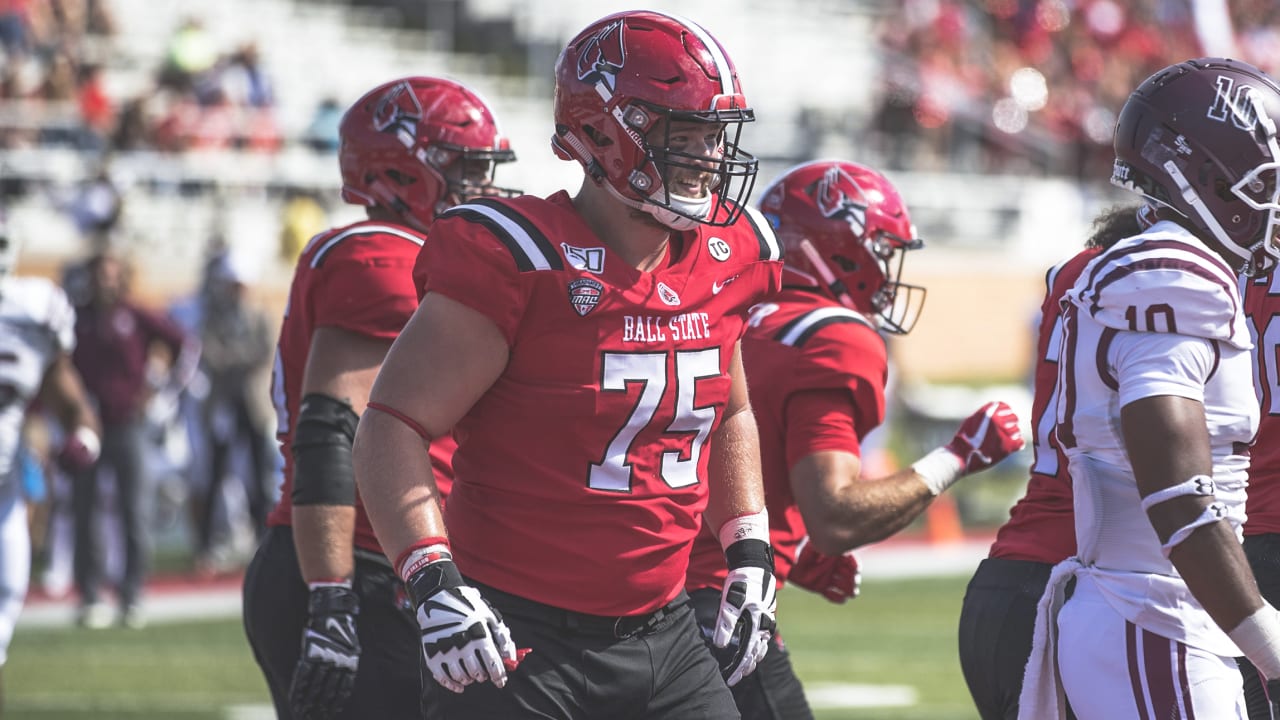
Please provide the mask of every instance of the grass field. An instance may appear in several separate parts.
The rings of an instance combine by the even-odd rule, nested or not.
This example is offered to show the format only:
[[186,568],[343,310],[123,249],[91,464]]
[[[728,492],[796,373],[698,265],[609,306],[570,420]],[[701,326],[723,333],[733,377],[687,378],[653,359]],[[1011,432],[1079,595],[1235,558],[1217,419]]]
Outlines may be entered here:
[[[93,632],[64,629],[18,628],[4,674],[6,720],[227,720],[263,716],[261,708],[268,702],[265,686],[251,657],[238,619],[157,625],[139,631],[113,629]],[[866,582],[862,598],[840,607],[803,592],[787,590],[780,597],[780,624],[799,673],[816,697],[825,684],[895,685],[913,688],[918,703],[905,708],[816,708],[818,720],[972,720],[975,716],[956,661],[956,624],[966,577]]]

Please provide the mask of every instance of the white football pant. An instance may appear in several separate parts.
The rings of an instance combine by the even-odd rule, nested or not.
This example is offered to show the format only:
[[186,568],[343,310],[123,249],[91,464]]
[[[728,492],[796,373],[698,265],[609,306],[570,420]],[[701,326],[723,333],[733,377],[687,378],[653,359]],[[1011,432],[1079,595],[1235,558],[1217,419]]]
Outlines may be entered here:
[[1235,660],[1203,651],[1141,629],[1114,611],[1089,581],[1081,581],[1058,615],[1058,662],[1062,684],[1071,707],[1079,720],[1113,720],[1124,718],[1148,720],[1246,720],[1246,714],[1241,675]]

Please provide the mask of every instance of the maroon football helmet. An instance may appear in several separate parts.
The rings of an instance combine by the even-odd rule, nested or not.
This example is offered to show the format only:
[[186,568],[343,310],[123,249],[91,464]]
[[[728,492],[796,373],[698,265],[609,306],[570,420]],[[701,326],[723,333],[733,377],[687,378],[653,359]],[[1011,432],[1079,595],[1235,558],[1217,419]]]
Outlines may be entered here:
[[784,249],[784,262],[791,273],[846,306],[876,320],[884,331],[894,334],[907,334],[918,320],[927,290],[900,281],[906,251],[923,248],[897,189],[882,175],[871,168],[853,162],[827,160],[804,163],[787,171],[765,190],[760,209],[773,227]]
[[1202,239],[1220,246],[1219,252],[1247,276],[1268,271],[1280,257],[1277,235],[1280,230],[1280,152],[1276,123],[1280,115],[1280,86],[1259,69],[1241,61],[1203,57],[1170,66],[1149,77],[1131,95],[1121,110],[1114,135],[1115,163],[1111,182],[1179,213]]
[[461,202],[479,196],[513,196],[519,191],[492,185],[497,164],[516,160],[507,138],[501,134],[492,111],[477,94],[455,82],[439,78],[409,77],[388,82],[366,93],[345,114],[339,126],[339,162],[343,181],[342,196],[346,202],[364,206],[381,206],[399,215],[407,224],[424,232],[437,214]]
[[[721,226],[733,223],[750,194],[757,169],[757,160],[738,146],[743,123],[754,121],[754,111],[747,106],[735,69],[723,47],[705,29],[687,19],[652,11],[629,11],[611,15],[593,23],[572,39],[557,60],[553,147],[559,158],[581,162],[588,174],[628,206],[644,211],[674,230],[688,230],[700,224]],[[715,157],[681,150],[669,131],[672,123],[696,123],[719,135],[719,149]],[[676,193],[676,179],[699,174],[702,187],[699,198]]]

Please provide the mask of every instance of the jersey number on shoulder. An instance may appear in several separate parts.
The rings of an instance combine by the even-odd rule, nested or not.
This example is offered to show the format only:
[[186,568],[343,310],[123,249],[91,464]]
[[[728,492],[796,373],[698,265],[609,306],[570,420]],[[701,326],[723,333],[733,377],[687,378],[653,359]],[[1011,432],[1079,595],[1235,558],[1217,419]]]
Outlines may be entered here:
[[[631,486],[631,464],[628,460],[632,445],[639,434],[652,421],[665,394],[668,381],[668,353],[604,353],[601,391],[627,393],[628,386],[634,383],[642,385],[639,397],[629,416],[610,442],[601,461],[589,465],[588,487],[598,490],[628,492]],[[664,452],[662,460],[661,478],[672,488],[686,487],[698,483],[697,470],[701,453],[715,420],[715,407],[696,405],[695,393],[698,379],[718,376],[720,372],[720,348],[675,352],[675,410],[672,421],[664,430],[669,433],[697,433],[690,445],[689,459],[682,461],[680,452]]]
[[1177,333],[1175,315],[1173,307],[1166,303],[1158,303],[1146,307],[1144,312],[1140,315],[1137,306],[1128,306],[1125,313],[1125,318],[1129,325],[1130,330],[1140,332],[1156,332]]

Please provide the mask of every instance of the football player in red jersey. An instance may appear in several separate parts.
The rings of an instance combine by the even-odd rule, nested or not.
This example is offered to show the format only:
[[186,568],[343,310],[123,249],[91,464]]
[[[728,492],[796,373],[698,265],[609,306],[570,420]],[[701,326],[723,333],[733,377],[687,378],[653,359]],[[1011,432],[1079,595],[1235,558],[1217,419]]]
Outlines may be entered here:
[[[1244,550],[1264,599],[1273,606],[1280,605],[1280,273],[1273,272],[1244,281],[1244,309],[1255,348],[1255,387],[1260,403],[1260,423],[1250,451],[1249,485],[1244,530]],[[1249,720],[1272,720],[1271,706],[1256,669],[1246,660],[1241,658]]]
[[[1280,159],[1280,84],[1250,64],[1222,58],[1200,58],[1171,65],[1153,74],[1134,90],[1119,112],[1114,138],[1115,162],[1112,182],[1141,196],[1154,210],[1154,224],[1093,257],[1063,299],[1054,437],[1067,461],[1073,487],[1077,553],[1054,567],[1040,602],[1018,710],[1020,718],[1051,720],[1065,716],[1065,701],[1080,720],[1120,718],[1239,718],[1245,715],[1245,699],[1235,657],[1246,656],[1269,681],[1272,699],[1280,696],[1280,614],[1262,598],[1241,544],[1249,466],[1248,447],[1258,427],[1258,406],[1251,379],[1253,345],[1242,308],[1238,278],[1268,272],[1280,257],[1280,188],[1275,181]],[[1070,578],[1076,583],[1069,599],[1064,592]]]
[[[754,307],[743,347],[744,362],[760,433],[765,488],[778,583],[789,581],[842,603],[857,592],[857,567],[851,549],[889,537],[918,516],[939,493],[963,475],[987,468],[1023,446],[1015,414],[1003,403],[989,403],[964,422],[954,441],[899,472],[877,480],[861,477],[860,441],[884,420],[887,359],[882,331],[904,335],[915,323],[924,300],[924,288],[900,282],[905,252],[923,247],[897,190],[881,173],[857,163],[825,159],[790,168],[766,190],[759,207],[776,232],[784,251],[783,293]],[[756,674],[732,688],[743,718],[766,720],[812,717],[782,642],[777,638]],[[727,572],[714,535],[704,532],[694,546],[687,582],[704,633],[713,632],[718,592]]]
[[[476,197],[516,194],[493,185],[495,166],[515,159],[489,107],[474,92],[452,81],[427,77],[403,77],[374,88],[353,104],[341,121],[339,160],[345,201],[367,207],[368,220],[323,232],[311,240],[298,260],[278,344],[272,386],[286,471],[281,500],[268,519],[269,531],[248,569],[244,590],[245,628],[281,718],[419,718],[420,686],[415,625],[401,585],[369,525],[354,484],[350,446],[374,378],[390,346],[418,303],[411,269],[428,226],[441,210]],[[431,448],[431,460],[443,493],[448,491],[452,445],[446,432]]]
[[[738,718],[733,699],[697,629],[683,586],[689,550],[704,522],[717,530],[729,567],[716,626],[716,645],[739,643],[730,682],[749,673],[764,653],[772,628],[774,586],[755,423],[748,403],[739,347],[751,307],[779,289],[780,250],[767,223],[745,203],[758,163],[737,144],[742,125],[754,118],[724,48],[693,21],[657,12],[633,11],[603,17],[573,38],[556,63],[554,151],[583,165],[585,178],[577,193],[466,203],[441,215],[416,266],[426,296],[383,363],[355,441],[356,474],[373,527],[415,599],[426,666],[445,691],[440,702],[446,716],[471,720],[535,717]],[[458,441],[454,481],[442,518],[438,491],[424,448],[453,429]]]
[[1092,233],[1083,251],[1050,269],[1046,275],[1046,294],[1041,307],[1034,375],[1032,445],[1034,456],[1027,491],[1010,511],[1010,518],[998,531],[996,540],[967,587],[959,622],[960,663],[972,697],[983,720],[1007,720],[1016,717],[1024,670],[1031,647],[1036,608],[1054,566],[1076,552],[1071,483],[1066,464],[1053,439],[1059,351],[1057,336],[1061,320],[1061,297],[1074,285],[1085,265],[1098,253],[1121,239],[1138,234],[1150,222],[1139,219],[1147,214],[1147,209],[1128,206],[1105,211],[1095,219]]

